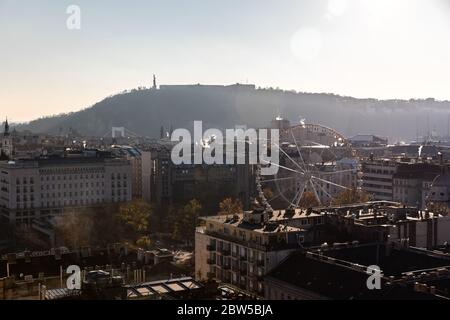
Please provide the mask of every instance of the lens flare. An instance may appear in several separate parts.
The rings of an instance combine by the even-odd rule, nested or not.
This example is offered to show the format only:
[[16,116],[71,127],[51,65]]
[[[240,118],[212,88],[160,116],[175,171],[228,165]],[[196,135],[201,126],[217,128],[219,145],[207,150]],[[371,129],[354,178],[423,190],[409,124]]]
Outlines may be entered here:
[[306,62],[311,61],[315,59],[320,55],[322,48],[322,35],[319,30],[314,28],[306,27],[298,30],[293,36],[291,40],[291,49],[294,55],[300,60]]

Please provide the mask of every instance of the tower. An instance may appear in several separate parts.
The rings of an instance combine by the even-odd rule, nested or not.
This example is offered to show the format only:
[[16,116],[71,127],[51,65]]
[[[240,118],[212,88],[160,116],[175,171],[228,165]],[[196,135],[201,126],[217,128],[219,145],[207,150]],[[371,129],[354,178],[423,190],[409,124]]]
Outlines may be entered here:
[[7,135],[8,137],[10,133],[9,132],[9,125],[7,117],[5,122],[4,129],[4,134],[5,138]]
[[153,87],[152,87],[155,91],[157,89],[157,85],[156,76],[154,73],[153,78]]
[[6,119],[4,126],[4,130],[3,135],[1,141],[1,150],[4,155],[10,158],[13,156],[13,138],[10,133],[10,129],[8,121],[8,119]]

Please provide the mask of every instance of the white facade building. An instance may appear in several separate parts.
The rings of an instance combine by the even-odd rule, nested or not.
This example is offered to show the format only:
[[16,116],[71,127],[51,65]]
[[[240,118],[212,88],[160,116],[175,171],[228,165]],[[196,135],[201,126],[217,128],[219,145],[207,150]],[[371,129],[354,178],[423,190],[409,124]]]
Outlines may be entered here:
[[363,179],[363,190],[369,194],[372,194],[373,200],[384,201],[393,201],[393,177],[397,170],[398,166],[398,162],[394,160],[386,159],[381,159],[379,160],[368,160],[362,163]]
[[118,203],[132,201],[132,171],[130,162],[125,159],[115,158],[104,156],[78,156],[73,157],[10,161],[0,164],[0,216],[12,224],[31,224],[33,219],[52,216],[91,207],[96,207],[111,203]]

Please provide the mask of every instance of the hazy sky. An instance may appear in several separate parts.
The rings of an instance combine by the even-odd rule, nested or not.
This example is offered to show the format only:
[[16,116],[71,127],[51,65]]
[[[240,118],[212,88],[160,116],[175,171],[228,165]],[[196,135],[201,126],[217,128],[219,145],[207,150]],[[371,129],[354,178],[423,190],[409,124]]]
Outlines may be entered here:
[[[0,0],[0,117],[8,116],[14,121],[29,120],[40,116],[78,110],[125,89],[151,85],[153,73],[157,74],[159,83],[170,84],[197,83],[212,84],[253,83],[259,86],[270,86],[309,92],[329,92],[360,97],[391,98],[425,98],[450,99],[450,0],[176,0],[71,0]],[[69,31],[66,26],[66,9],[71,3],[81,7],[81,30]]]

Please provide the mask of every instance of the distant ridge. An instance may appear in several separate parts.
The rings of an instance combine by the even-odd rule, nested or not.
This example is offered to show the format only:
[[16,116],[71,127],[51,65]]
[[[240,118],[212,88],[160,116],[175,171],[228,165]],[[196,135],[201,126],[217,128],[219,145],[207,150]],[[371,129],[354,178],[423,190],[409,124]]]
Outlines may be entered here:
[[300,93],[275,89],[260,89],[252,85],[211,86],[205,85],[184,85],[172,86],[162,85],[159,90],[153,89],[134,89],[106,98],[89,108],[77,112],[39,119],[17,126],[17,130],[28,130],[39,133],[66,134],[70,127],[85,136],[104,136],[111,132],[111,127],[124,127],[138,134],[155,138],[159,137],[161,126],[177,128],[192,128],[193,120],[203,120],[205,127],[226,128],[233,128],[237,125],[246,125],[250,127],[259,127],[268,126],[271,120],[279,114],[294,123],[305,117],[309,123],[318,123],[334,128],[348,136],[360,133],[368,133],[388,136],[391,140],[415,139],[417,135],[427,135],[433,132],[439,135],[446,135],[449,131],[450,102],[431,99],[421,100],[391,100],[359,99],[331,94]]

